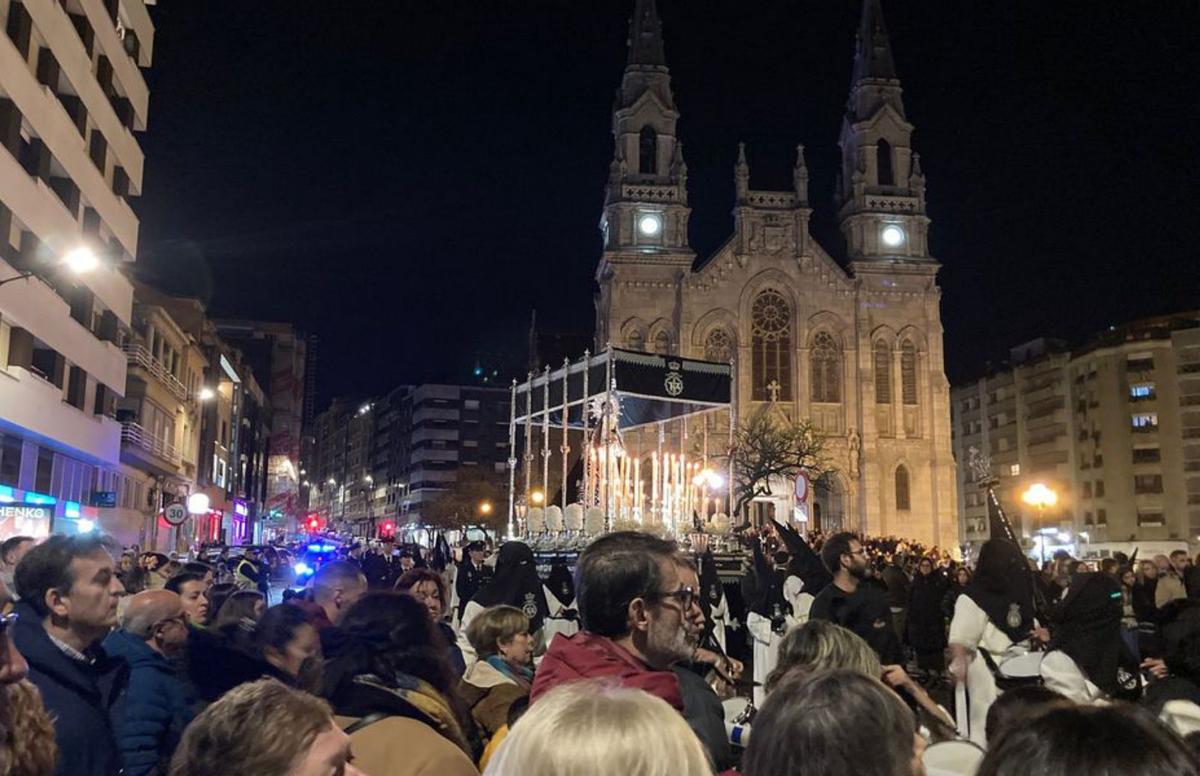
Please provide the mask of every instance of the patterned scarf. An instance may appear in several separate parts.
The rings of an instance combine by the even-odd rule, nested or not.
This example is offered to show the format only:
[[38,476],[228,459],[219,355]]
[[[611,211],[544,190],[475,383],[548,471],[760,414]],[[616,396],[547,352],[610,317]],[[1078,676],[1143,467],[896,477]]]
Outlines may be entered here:
[[465,735],[452,709],[440,692],[426,681],[406,674],[395,675],[396,686],[389,686],[376,676],[368,674],[355,677],[353,683],[374,688],[395,695],[425,716],[427,723],[471,757],[472,752]]
[[500,655],[492,655],[486,658],[487,663],[519,686],[527,690],[531,688],[534,675],[532,670],[523,666],[514,666]]

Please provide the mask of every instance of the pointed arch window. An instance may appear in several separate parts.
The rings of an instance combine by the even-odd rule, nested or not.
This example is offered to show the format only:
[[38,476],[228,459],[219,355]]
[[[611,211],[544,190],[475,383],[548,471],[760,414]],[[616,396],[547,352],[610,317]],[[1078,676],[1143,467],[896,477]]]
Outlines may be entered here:
[[910,498],[909,475],[905,466],[901,465],[897,467],[895,474],[895,489],[896,509],[902,511],[910,511]]
[[881,340],[876,342],[873,348],[873,354],[875,389],[875,400],[877,404],[891,404],[891,361],[892,357],[891,350],[887,343]]
[[627,333],[626,341],[627,347],[631,350],[645,352],[645,337],[640,329],[634,328]]
[[766,289],[754,299],[751,309],[752,341],[752,401],[770,401],[775,393],[778,400],[790,401],[792,397],[790,347],[791,309],[783,294],[773,289]]
[[665,330],[661,330],[654,336],[653,345],[653,352],[660,355],[666,355],[670,353],[670,338],[668,334]]
[[902,400],[905,405],[918,405],[917,374],[917,356],[916,349],[911,341],[906,340],[901,346],[901,367],[902,389]]
[[657,175],[657,134],[652,127],[644,126],[639,133],[639,173],[645,175]]
[[895,181],[893,167],[893,161],[892,148],[889,142],[885,139],[880,139],[877,144],[877,160],[878,184],[881,186],[890,186],[895,185]]
[[840,403],[841,371],[841,355],[839,346],[830,333],[823,331],[814,335],[810,356],[811,401],[822,403]]
[[704,347],[704,358],[710,361],[729,362],[733,354],[733,342],[728,330],[722,327],[712,329],[705,338]]

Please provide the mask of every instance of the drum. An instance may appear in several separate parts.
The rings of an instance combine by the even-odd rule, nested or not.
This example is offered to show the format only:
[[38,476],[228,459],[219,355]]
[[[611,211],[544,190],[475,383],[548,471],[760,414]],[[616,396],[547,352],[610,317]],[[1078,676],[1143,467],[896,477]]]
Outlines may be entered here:
[[922,759],[927,776],[974,776],[984,756],[984,750],[977,745],[967,740],[952,740],[929,745],[923,754]]

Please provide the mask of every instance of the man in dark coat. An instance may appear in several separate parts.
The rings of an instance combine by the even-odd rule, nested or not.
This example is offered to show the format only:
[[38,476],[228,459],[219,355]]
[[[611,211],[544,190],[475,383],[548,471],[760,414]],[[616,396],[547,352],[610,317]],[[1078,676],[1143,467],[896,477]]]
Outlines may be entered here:
[[40,689],[45,706],[54,720],[59,755],[56,773],[60,776],[117,776],[123,767],[113,728],[130,669],[124,661],[109,657],[99,643],[116,623],[118,602],[123,591],[105,540],[90,534],[77,536],[53,536],[29,552],[15,569],[14,582],[21,600],[15,609],[20,618],[12,630],[13,641],[29,663],[29,679]]
[[181,654],[188,641],[188,628],[181,598],[174,591],[143,591],[130,599],[121,618],[121,628],[111,633],[103,642],[110,655],[124,659],[131,666],[130,678],[123,705],[123,716],[116,724],[116,732],[125,767],[125,776],[155,776],[167,773],[170,759],[188,722],[192,719],[193,700],[185,683],[181,680],[171,659]]
[[464,559],[459,565],[455,582],[455,587],[459,602],[458,607],[460,620],[467,605],[479,590],[485,578],[490,576],[490,570],[483,564],[486,553],[485,544],[481,541],[474,541],[466,546]]
[[884,664],[903,664],[903,653],[892,623],[890,608],[884,592],[878,588],[864,584],[869,563],[862,543],[854,534],[843,532],[830,537],[822,547],[821,556],[833,577],[833,582],[817,595],[810,610],[810,618],[828,620],[854,631],[874,649]]

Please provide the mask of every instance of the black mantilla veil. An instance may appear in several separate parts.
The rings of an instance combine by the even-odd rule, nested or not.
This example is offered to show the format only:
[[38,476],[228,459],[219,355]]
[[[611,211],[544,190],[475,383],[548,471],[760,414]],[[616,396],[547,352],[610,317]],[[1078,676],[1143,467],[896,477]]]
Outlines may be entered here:
[[541,628],[544,620],[549,616],[549,610],[545,597],[541,580],[538,576],[532,550],[523,542],[511,541],[503,544],[498,552],[494,575],[484,583],[472,600],[485,608],[498,605],[508,605],[521,609],[530,618],[530,632],[535,632]]
[[791,608],[784,595],[783,588],[784,579],[782,573],[778,572],[764,553],[761,540],[755,538],[753,542],[753,571],[752,575],[753,587],[752,594],[748,596],[749,610],[765,618],[773,620],[791,613]]
[[1034,625],[1034,587],[1032,575],[1023,553],[1017,544],[1002,538],[992,538],[983,544],[974,575],[964,593],[985,612],[994,626],[1005,632],[1014,643],[1027,639]]
[[560,556],[554,558],[551,562],[549,575],[545,581],[545,585],[563,606],[571,606],[575,599],[574,581],[566,558]]
[[1127,683],[1120,680],[1120,670],[1124,669],[1126,679],[1136,679],[1137,667],[1127,650],[1121,634],[1122,593],[1119,581],[1107,574],[1090,572],[1073,575],[1066,595],[1057,606],[1053,623],[1053,637],[1048,649],[1060,650],[1072,658],[1089,680],[1110,696],[1115,697],[1123,694]]

